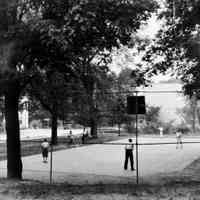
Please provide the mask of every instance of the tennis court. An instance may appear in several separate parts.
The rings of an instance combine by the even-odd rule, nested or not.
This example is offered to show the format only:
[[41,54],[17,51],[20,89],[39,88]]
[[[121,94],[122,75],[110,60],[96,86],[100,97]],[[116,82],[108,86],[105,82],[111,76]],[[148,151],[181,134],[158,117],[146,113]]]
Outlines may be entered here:
[[[124,160],[124,145],[121,143],[126,143],[128,139],[124,139],[104,144],[99,144],[87,145],[60,151],[53,152],[52,157],[53,180],[56,182],[67,181],[67,175],[79,175],[90,176],[95,175],[128,178],[136,178],[136,171],[127,170],[126,172],[123,168]],[[143,178],[161,173],[179,172],[189,165],[189,164],[200,157],[200,144],[196,143],[188,143],[184,144],[182,149],[180,148],[176,149],[176,144],[167,144],[170,143],[176,143],[176,139],[175,136],[162,137],[164,138],[154,137],[139,137],[139,148],[139,177]],[[34,155],[23,158],[23,164],[24,178],[49,180],[50,162],[43,164],[41,155]],[[182,142],[200,142],[200,137],[185,137]],[[2,161],[0,164],[1,172],[1,176],[6,176],[6,161]],[[55,175],[60,173],[60,176]],[[66,180],[64,179],[66,174]]]

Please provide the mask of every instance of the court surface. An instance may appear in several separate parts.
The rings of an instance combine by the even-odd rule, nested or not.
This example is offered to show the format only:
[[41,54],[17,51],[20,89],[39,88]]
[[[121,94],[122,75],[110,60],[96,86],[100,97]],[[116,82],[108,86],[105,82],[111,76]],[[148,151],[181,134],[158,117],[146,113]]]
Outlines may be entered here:
[[[107,175],[114,176],[129,177],[136,176],[136,172],[128,170],[126,172],[123,168],[124,160],[124,145],[106,145],[96,144],[94,145],[87,145],[70,149],[53,152],[53,163],[52,167],[54,172],[78,174],[84,174]],[[193,161],[200,157],[200,144],[184,144],[182,149],[176,149],[176,144],[170,144],[166,145],[149,145],[139,146],[139,173],[140,177],[143,177],[160,173],[166,173],[171,172],[180,171],[189,165]],[[50,168],[50,162],[43,164],[41,155],[34,155],[34,156],[23,157],[23,167],[24,171],[29,170],[46,172],[47,176]],[[176,137],[165,137],[161,138],[151,137],[139,137],[139,143],[170,142],[176,142]],[[200,138],[183,138],[184,142],[200,141]],[[0,168],[6,168],[6,162],[3,160],[0,164]],[[122,140],[116,141],[113,143],[118,143],[127,142],[129,139],[124,139]]]

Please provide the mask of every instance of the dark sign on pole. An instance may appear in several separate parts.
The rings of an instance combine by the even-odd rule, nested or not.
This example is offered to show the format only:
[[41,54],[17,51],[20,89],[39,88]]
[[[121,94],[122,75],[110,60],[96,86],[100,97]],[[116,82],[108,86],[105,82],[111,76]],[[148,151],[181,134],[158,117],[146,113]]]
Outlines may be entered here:
[[146,114],[145,99],[145,97],[143,96],[128,96],[127,99],[127,113],[130,114]]

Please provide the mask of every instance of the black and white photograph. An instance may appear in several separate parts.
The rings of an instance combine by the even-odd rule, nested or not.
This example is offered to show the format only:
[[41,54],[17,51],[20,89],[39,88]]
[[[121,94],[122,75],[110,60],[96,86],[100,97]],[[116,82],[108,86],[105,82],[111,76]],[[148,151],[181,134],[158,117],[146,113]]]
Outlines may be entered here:
[[200,0],[0,0],[0,200],[189,200],[195,200],[200,199],[200,38]]

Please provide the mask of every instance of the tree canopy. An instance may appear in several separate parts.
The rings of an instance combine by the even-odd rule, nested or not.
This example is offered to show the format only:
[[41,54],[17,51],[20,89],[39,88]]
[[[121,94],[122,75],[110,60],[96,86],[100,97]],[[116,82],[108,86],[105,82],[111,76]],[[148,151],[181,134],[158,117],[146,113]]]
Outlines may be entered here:
[[199,17],[200,5],[200,1],[196,0],[188,1],[190,0],[178,1],[169,1],[167,0],[165,4],[165,8],[161,11],[158,17],[162,19],[164,23],[161,29],[158,33],[156,39],[146,48],[147,52],[143,60],[148,63],[149,67],[147,71],[151,74],[164,73],[169,70],[179,78],[183,81],[186,94],[192,95],[194,93],[195,89],[199,88],[200,79],[199,66],[200,53],[199,50],[199,35],[200,31],[199,27],[200,22]]
[[120,43],[127,44],[131,37],[132,33],[138,29],[143,21],[145,21],[156,8],[156,4],[154,0],[130,0],[126,1],[122,0],[99,0],[95,1],[91,0],[79,0],[75,1],[69,0],[1,0],[0,5],[1,10],[0,15],[1,19],[0,24],[0,78],[1,92],[5,97],[5,111],[7,139],[8,173],[8,178],[22,178],[22,165],[20,149],[20,137],[18,113],[18,103],[21,92],[26,88],[27,84],[41,74],[45,75],[52,74],[57,71],[67,77],[72,76],[82,80],[86,73],[88,77],[88,71],[94,71],[93,65],[106,69],[106,64],[110,61],[109,54],[113,47],[118,47]]

